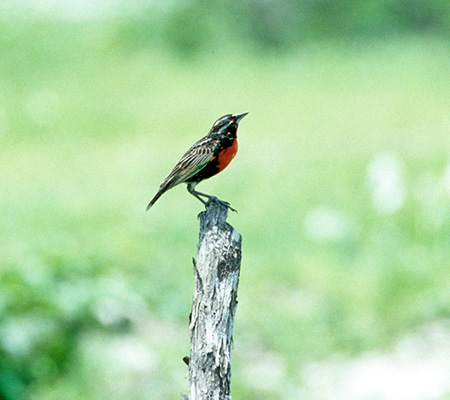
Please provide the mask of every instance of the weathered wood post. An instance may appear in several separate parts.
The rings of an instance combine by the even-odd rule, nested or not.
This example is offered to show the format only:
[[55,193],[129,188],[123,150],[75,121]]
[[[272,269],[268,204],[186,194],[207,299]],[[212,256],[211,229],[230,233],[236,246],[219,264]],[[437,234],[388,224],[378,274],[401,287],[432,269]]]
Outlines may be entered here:
[[240,270],[241,256],[241,235],[230,225],[226,221],[228,209],[218,202],[210,201],[206,210],[199,215],[200,221],[200,232],[197,259],[194,263],[194,291],[192,309],[190,317],[191,345],[189,364],[189,379],[190,385],[189,400],[230,400],[231,360],[231,348],[234,318],[237,305],[237,294]]

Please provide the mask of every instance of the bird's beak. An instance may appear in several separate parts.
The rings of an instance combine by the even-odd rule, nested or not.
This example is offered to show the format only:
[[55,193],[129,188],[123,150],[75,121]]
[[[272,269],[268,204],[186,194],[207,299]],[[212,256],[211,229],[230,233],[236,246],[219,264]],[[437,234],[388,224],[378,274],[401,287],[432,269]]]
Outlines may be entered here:
[[238,123],[239,123],[242,118],[248,114],[248,112],[243,112],[245,113],[238,114],[234,114],[233,117],[235,120],[236,125]]

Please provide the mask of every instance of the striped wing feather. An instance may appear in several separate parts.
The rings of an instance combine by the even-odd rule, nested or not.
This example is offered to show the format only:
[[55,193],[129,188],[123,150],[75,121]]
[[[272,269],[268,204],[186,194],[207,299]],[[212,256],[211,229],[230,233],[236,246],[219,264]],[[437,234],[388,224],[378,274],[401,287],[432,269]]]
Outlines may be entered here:
[[148,211],[157,200],[158,200],[161,195],[171,188],[187,180],[206,166],[214,157],[214,153],[217,146],[217,141],[212,141],[209,137],[205,137],[194,144],[182,157],[167,177],[163,181],[157,193],[147,206]]
[[182,157],[173,169],[171,173],[166,177],[160,186],[160,190],[167,190],[187,180],[206,166],[214,157],[214,153],[217,143],[211,142],[209,138],[203,138],[192,146]]
[[167,175],[156,194],[147,206],[147,210],[149,210],[161,196],[166,191],[180,183],[184,182],[203,168],[214,158],[214,151],[216,148],[217,144],[211,141],[208,137],[205,137],[196,143],[186,152],[178,163],[169,175]]

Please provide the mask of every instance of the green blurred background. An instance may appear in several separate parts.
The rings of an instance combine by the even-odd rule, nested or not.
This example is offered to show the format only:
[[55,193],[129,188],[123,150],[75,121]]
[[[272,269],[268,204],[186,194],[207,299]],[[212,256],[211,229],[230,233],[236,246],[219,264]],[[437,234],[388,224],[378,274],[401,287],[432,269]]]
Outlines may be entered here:
[[188,390],[187,369],[180,359],[189,353],[188,317],[192,296],[192,259],[197,249],[199,203],[180,186],[164,195],[147,214],[144,208],[167,173],[191,144],[208,132],[214,120],[226,113],[250,112],[239,127],[240,151],[225,173],[200,185],[199,189],[229,201],[239,212],[228,219],[243,236],[243,262],[234,334],[232,399],[384,399],[450,399],[450,134],[450,5],[449,1],[407,0],[312,0],[223,2],[116,0],[71,1],[2,0],[0,8],[0,399],[139,399],[177,399]]

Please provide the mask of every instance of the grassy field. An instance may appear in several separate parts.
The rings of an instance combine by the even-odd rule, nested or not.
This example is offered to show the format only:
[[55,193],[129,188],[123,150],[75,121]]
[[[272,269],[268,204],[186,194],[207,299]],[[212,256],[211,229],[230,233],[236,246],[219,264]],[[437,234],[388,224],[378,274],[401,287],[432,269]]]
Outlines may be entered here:
[[5,399],[77,399],[81,398],[102,399],[178,399],[187,389],[186,369],[181,360],[189,351],[188,317],[192,293],[192,258],[196,250],[200,204],[181,186],[165,194],[147,214],[143,210],[160,183],[187,148],[208,131],[213,122],[223,114],[250,111],[239,127],[240,151],[225,173],[198,187],[228,201],[240,211],[228,219],[243,236],[243,260],[235,331],[232,390],[233,399],[296,399],[303,386],[302,365],[336,355],[357,356],[368,351],[387,351],[399,338],[425,324],[450,317],[450,137],[449,133],[450,53],[447,43],[434,38],[395,38],[379,43],[341,44],[317,43],[290,54],[255,54],[230,46],[186,60],[156,46],[130,50],[122,47],[110,26],[91,24],[69,25],[29,23],[18,26],[14,21],[1,27],[0,64],[0,268],[0,381]]

